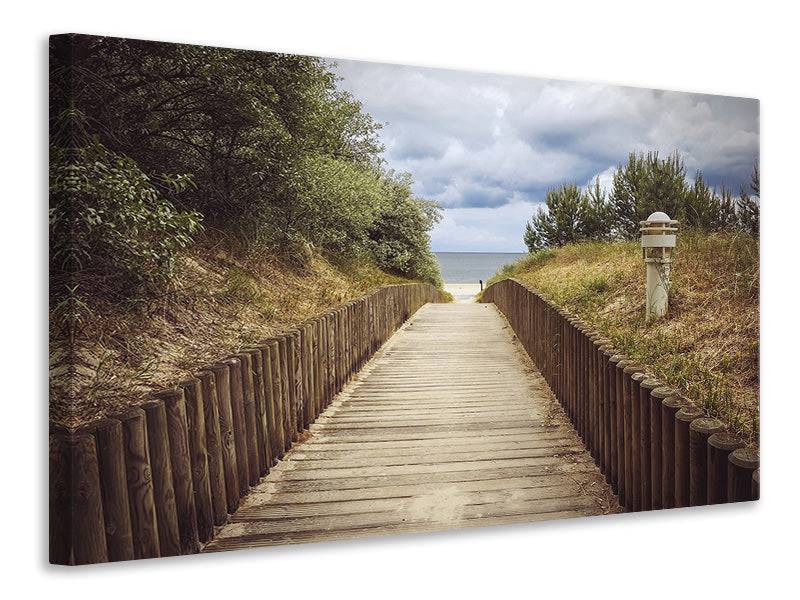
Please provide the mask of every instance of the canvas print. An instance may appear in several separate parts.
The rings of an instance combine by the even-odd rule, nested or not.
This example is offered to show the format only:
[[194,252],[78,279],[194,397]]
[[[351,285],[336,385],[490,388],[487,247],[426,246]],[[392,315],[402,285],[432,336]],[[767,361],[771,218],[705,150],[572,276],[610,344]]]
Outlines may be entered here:
[[759,104],[751,99],[65,33],[50,37],[50,337],[49,530],[51,563],[79,565],[333,540],[534,522],[757,500],[759,492]]

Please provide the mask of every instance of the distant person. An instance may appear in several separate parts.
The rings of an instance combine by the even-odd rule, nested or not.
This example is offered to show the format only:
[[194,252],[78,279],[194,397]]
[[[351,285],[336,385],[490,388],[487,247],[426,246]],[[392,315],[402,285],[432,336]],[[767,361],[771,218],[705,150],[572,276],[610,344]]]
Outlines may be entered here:
[[479,280],[480,288],[481,291],[483,291],[483,281],[481,280]]

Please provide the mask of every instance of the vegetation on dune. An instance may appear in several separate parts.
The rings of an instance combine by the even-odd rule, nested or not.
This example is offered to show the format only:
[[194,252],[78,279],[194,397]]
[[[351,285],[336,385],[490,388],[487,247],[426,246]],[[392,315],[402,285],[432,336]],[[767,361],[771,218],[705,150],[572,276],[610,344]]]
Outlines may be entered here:
[[[436,206],[411,194],[411,178],[384,169],[378,131],[380,127],[349,94],[336,88],[337,77],[324,60],[308,57],[66,34],[51,39],[51,224],[53,232],[52,276],[114,276],[116,292],[123,274],[129,287],[158,287],[158,278],[170,278],[173,259],[204,227],[242,251],[276,254],[302,265],[315,252],[331,256],[380,261],[382,267],[402,276],[439,283],[427,233],[440,216]],[[405,225],[402,236],[392,231],[395,220]]]
[[[287,265],[277,257],[242,257],[207,238],[190,253],[182,253],[176,259],[175,268],[181,275],[172,279],[168,293],[154,296],[114,300],[95,298],[90,312],[84,313],[79,337],[73,345],[51,344],[52,388],[50,420],[69,426],[76,425],[140,401],[150,392],[190,376],[197,367],[212,363],[292,327],[306,319],[385,284],[406,283],[405,279],[389,275],[368,261],[331,262],[319,256],[311,257],[302,268]],[[69,368],[75,369],[71,377],[63,377]]]
[[[606,334],[620,351],[637,360],[712,414],[724,418],[733,428],[754,440],[758,436],[759,260],[760,175],[757,162],[747,185],[742,185],[736,198],[730,188],[711,189],[699,170],[688,184],[683,159],[676,153],[665,158],[652,153],[630,153],[627,163],[617,166],[610,191],[602,190],[598,179],[585,190],[570,182],[547,191],[545,208],[539,208],[525,228],[524,240],[531,255],[501,269],[488,283],[509,277],[517,278]],[[659,210],[680,221],[670,296],[670,311],[666,319],[645,323],[644,270],[638,241],[640,222]]]
[[671,218],[679,220],[684,226],[706,232],[737,231],[759,237],[759,170],[756,162],[749,185],[742,185],[737,198],[726,185],[716,189],[710,188],[699,170],[692,183],[687,183],[683,159],[676,153],[662,159],[656,151],[648,153],[631,153],[626,164],[618,166],[614,174],[611,191],[605,192],[597,180],[585,190],[572,182],[547,190],[544,207],[540,207],[526,225],[523,241],[531,252],[586,240],[630,240],[639,237],[640,222],[654,212],[666,212]]
[[590,241],[541,250],[501,269],[489,283],[513,276],[541,293],[557,305],[575,314],[610,338],[617,349],[635,359],[711,414],[723,418],[736,430],[755,441],[758,433],[759,335],[759,255],[757,238],[739,231],[710,233],[690,229],[679,232],[673,271],[669,314],[665,319],[645,323],[644,270],[639,243],[624,241],[604,242]]
[[[50,38],[50,288],[54,400],[81,404],[82,409],[104,405],[109,389],[127,398],[123,383],[144,380],[138,369],[150,361],[164,363],[142,371],[157,382],[178,367],[173,338],[188,346],[207,343],[223,353],[250,338],[230,330],[235,324],[263,336],[322,309],[384,283],[411,280],[441,284],[438,265],[429,247],[429,231],[440,217],[438,206],[411,194],[411,177],[385,169],[377,124],[348,93],[339,90],[331,65],[318,58],[67,34]],[[217,316],[207,324],[201,311]],[[193,328],[191,313],[204,326]],[[147,343],[164,351],[149,352]]]

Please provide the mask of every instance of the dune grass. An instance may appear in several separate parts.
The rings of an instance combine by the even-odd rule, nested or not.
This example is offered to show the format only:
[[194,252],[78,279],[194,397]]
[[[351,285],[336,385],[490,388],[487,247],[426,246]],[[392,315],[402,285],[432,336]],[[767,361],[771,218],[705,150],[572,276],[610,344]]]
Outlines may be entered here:
[[244,258],[217,245],[199,245],[180,256],[176,276],[170,287],[159,297],[129,297],[97,301],[83,313],[81,333],[70,346],[63,337],[51,330],[51,421],[68,426],[76,426],[141,401],[150,392],[189,376],[197,369],[290,328],[308,318],[383,285],[409,281],[386,273],[367,261],[334,262],[316,254],[302,267],[287,263],[278,257],[261,254]]
[[758,240],[741,233],[707,234],[684,230],[679,236],[673,268],[669,315],[662,319],[645,324],[644,267],[638,242],[599,243],[588,242],[535,253],[501,269],[489,283],[512,276],[542,293],[557,305],[577,315],[607,336],[621,352],[635,359],[664,381],[675,387],[710,415],[722,418],[732,429],[756,444],[758,435],[759,379],[759,255]]

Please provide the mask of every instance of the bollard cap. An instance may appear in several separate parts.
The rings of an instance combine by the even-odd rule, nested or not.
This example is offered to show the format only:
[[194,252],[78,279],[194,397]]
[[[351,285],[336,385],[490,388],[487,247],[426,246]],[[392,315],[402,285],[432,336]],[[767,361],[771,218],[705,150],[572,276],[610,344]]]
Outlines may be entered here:
[[677,395],[670,395],[662,400],[662,406],[678,410],[685,406],[686,402],[681,396]]
[[624,373],[628,375],[632,375],[639,372],[641,372],[645,369],[640,364],[636,363],[632,360],[624,367]]
[[676,243],[677,221],[671,219],[666,213],[660,212],[654,212],[644,221],[640,221],[641,245],[643,249],[654,248],[670,248],[675,247]]
[[647,220],[649,222],[670,222],[671,220],[669,216],[666,213],[659,211],[651,213]]

